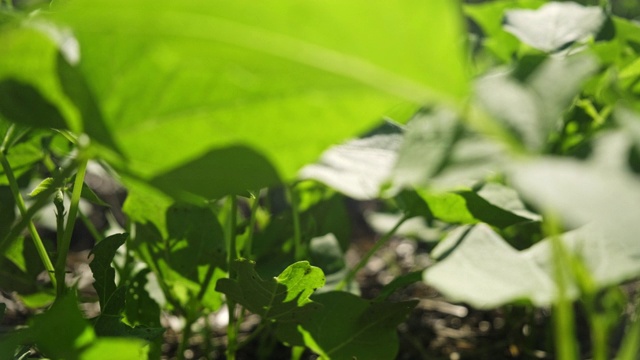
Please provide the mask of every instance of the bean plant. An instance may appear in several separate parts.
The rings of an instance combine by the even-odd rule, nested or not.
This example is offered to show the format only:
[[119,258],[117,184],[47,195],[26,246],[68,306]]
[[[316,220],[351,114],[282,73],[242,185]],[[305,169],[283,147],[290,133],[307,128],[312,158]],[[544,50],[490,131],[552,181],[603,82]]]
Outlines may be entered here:
[[[183,321],[177,358],[184,358],[194,331],[211,334],[210,324],[195,326],[204,318],[227,312],[225,344],[205,352],[233,359],[255,338],[270,339],[290,349],[293,360],[314,354],[321,359],[394,359],[399,351],[396,327],[407,319],[420,299],[395,302],[393,294],[412,284],[425,283],[453,302],[484,310],[510,306],[552,309],[554,342],[547,350],[557,359],[639,359],[640,323],[625,308],[635,300],[619,286],[640,276],[640,177],[640,24],[616,15],[607,0],[592,4],[522,0],[466,4],[451,0],[346,1],[60,0],[40,3],[1,1],[0,14],[0,288],[32,310],[26,324],[0,332],[0,359],[159,359],[167,325],[161,319],[170,313]],[[358,274],[375,254],[411,223],[429,234],[413,241],[427,243],[432,264],[395,278],[373,299],[359,294]],[[376,243],[353,262],[346,258],[352,232],[346,198],[380,203],[387,220]],[[90,266],[100,314],[88,318],[78,307],[93,301],[82,297],[66,266],[77,222],[88,228],[93,239]],[[127,193],[123,204],[110,204],[86,181],[97,168]],[[111,214],[123,212],[127,219],[99,229],[92,225],[85,203]],[[586,315],[592,345],[587,350],[576,337],[576,308]],[[259,319],[246,337],[239,329],[249,316]],[[615,328],[625,329],[621,344],[610,346]],[[52,218],[53,239],[43,235],[43,221]],[[271,358],[270,346],[263,347],[257,356]]]

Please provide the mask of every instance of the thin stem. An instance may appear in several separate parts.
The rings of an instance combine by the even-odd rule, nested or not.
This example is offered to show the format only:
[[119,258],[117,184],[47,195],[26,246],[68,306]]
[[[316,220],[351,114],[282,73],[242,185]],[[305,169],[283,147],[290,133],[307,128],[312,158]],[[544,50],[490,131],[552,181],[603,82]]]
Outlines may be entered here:
[[56,177],[54,177],[54,181],[49,188],[46,189],[41,192],[35,203],[30,206],[22,217],[11,229],[8,234],[4,237],[0,243],[0,254],[4,254],[23,230],[28,227],[28,225],[32,218],[40,209],[49,204],[50,200],[49,197],[59,188],[64,185],[64,179],[68,178],[75,168],[75,163],[66,168]]
[[254,195],[252,197],[250,212],[250,216],[248,228],[248,232],[244,247],[244,256],[249,259],[251,259],[253,254],[252,250],[253,246],[253,239],[257,218],[257,212],[259,205],[260,195],[259,191]]
[[185,351],[187,350],[189,346],[189,342],[191,335],[192,332],[191,327],[193,323],[194,322],[190,319],[186,319],[186,323],[182,333],[182,338],[178,349],[177,358],[178,360],[182,360],[186,359],[185,355]]
[[300,215],[297,195],[295,191],[294,186],[287,187],[291,204],[292,215],[293,221],[294,235],[293,239],[294,243],[294,257],[296,261],[302,260],[306,258],[306,251],[302,243],[301,229],[300,222]]
[[235,275],[233,273],[233,262],[238,258],[238,254],[236,241],[237,233],[236,226],[237,228],[237,206],[238,208],[237,198],[234,196],[229,196],[227,200],[229,209],[229,215],[227,219],[227,237],[228,259],[230,271],[230,277],[234,279]]
[[[2,145],[2,151],[0,151],[0,162],[7,178],[9,185],[11,191],[23,219],[27,213],[27,209],[24,200],[20,194],[17,182],[10,165],[4,153],[4,148],[6,144],[6,141],[13,127],[11,127],[8,132]],[[39,257],[43,264],[51,280],[54,287],[58,286],[56,280],[54,273],[54,268],[50,258],[33,222],[29,220],[27,226]]]
[[547,233],[551,238],[552,253],[554,274],[557,290],[557,298],[554,307],[553,318],[555,334],[555,343],[558,360],[574,360],[578,359],[577,342],[575,338],[575,317],[572,302],[568,296],[567,270],[566,267],[570,262],[569,255],[567,254],[559,236],[559,225],[555,216],[548,216],[545,224]]
[[403,223],[411,217],[408,215],[404,215],[396,224],[391,230],[384,234],[360,260],[353,269],[352,268],[342,281],[336,286],[336,290],[341,290],[352,282],[356,275],[358,271],[364,267],[368,262],[371,257],[383,246],[389,241]]
[[55,267],[56,273],[56,277],[58,281],[58,297],[62,295],[66,292],[65,280],[66,260],[70,245],[72,235],[79,208],[79,202],[81,197],[81,193],[87,168],[88,158],[81,158],[73,187],[70,206],[67,221],[61,241],[58,244],[58,256]]
[[[237,199],[234,195],[228,197],[229,211],[230,211],[227,226],[227,235],[229,270],[229,278],[234,279],[236,276],[234,266],[238,256],[236,244],[236,231],[237,221],[236,217],[237,211]],[[235,357],[237,349],[237,338],[238,326],[236,316],[235,317],[236,303],[232,299],[227,298],[228,313],[229,319],[227,329],[227,346],[226,355],[228,360],[235,360]]]
[[91,235],[95,240],[96,244],[102,240],[103,238],[102,234],[100,233],[91,221],[87,216],[86,214],[80,210],[79,209],[78,214],[79,216],[82,221]]

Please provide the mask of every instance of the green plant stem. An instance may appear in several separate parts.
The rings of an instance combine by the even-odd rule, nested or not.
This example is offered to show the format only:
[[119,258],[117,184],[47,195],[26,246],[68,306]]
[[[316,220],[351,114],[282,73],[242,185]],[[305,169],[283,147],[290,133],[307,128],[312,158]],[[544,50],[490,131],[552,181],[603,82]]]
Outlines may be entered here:
[[545,222],[547,234],[551,237],[552,254],[553,262],[554,275],[557,291],[557,298],[553,308],[554,309],[553,316],[555,335],[556,358],[560,360],[574,360],[578,359],[578,350],[577,341],[575,335],[575,316],[572,301],[568,298],[567,267],[571,261],[558,235],[560,232],[556,217],[552,215],[546,217],[547,221]]
[[255,230],[257,219],[257,211],[259,206],[260,194],[259,190],[252,198],[251,206],[250,211],[250,216],[246,241],[244,245],[244,255],[246,258],[251,260],[253,256],[253,238]]
[[191,329],[193,322],[191,319],[186,319],[186,323],[182,333],[182,337],[179,346],[178,351],[176,355],[178,360],[185,360],[185,352],[188,348],[189,346],[189,342],[191,335],[192,331]]
[[[236,226],[237,221],[236,217],[237,211],[237,199],[234,195],[228,197],[229,210],[229,214],[226,234],[227,233],[229,273],[229,278],[233,280],[236,276],[234,267],[234,263],[238,256],[236,244]],[[229,316],[227,330],[227,346],[226,355],[228,360],[235,360],[235,356],[237,349],[237,338],[238,326],[236,316],[235,317],[236,303],[231,299],[227,297],[228,315]]]
[[610,329],[605,319],[599,314],[595,314],[594,316],[591,316],[591,327],[592,349],[592,360],[608,360],[609,333]]
[[42,208],[50,203],[49,197],[55,192],[57,188],[63,186],[63,179],[67,178],[75,167],[74,166],[67,167],[58,178],[54,178],[54,182],[51,187],[42,191],[35,203],[30,206],[22,217],[11,229],[8,234],[4,237],[0,243],[0,254],[3,254],[13,243],[13,242],[24,229],[27,228],[29,223],[34,215]]
[[637,360],[637,355],[640,351],[640,292],[638,292],[634,303],[635,305],[635,311],[626,329],[624,337],[618,353],[615,360]]
[[289,195],[291,206],[293,225],[294,234],[293,238],[294,244],[294,257],[297,262],[306,258],[306,252],[305,248],[302,243],[301,229],[300,222],[300,215],[298,203],[298,198],[293,185],[287,187]]
[[81,197],[81,193],[87,168],[88,158],[84,158],[80,152],[79,164],[73,188],[67,221],[61,240],[58,244],[58,255],[55,268],[57,281],[58,281],[57,296],[60,297],[66,293],[65,277],[66,265],[66,260],[70,245],[72,233],[73,231],[79,208],[79,202]]
[[78,214],[81,220],[87,228],[87,229],[91,235],[95,240],[96,244],[102,240],[103,238],[99,231],[97,229],[88,217],[80,210],[79,209]]
[[[4,147],[7,141],[3,141],[2,148],[0,152],[0,162],[8,180],[9,186],[17,205],[21,215],[24,219],[27,213],[27,209],[24,200],[20,194],[16,179],[5,155],[4,151]],[[51,280],[54,287],[57,287],[57,283],[54,272],[54,268],[50,258],[33,222],[29,220],[27,226],[39,257],[45,268]],[[7,135],[11,134],[8,130]]]
[[395,226],[380,238],[369,250],[360,260],[348,273],[342,281],[336,286],[336,290],[341,290],[350,284],[356,276],[357,272],[365,266],[373,255],[392,238],[399,228],[404,222],[411,217],[408,215],[404,215],[395,225]]

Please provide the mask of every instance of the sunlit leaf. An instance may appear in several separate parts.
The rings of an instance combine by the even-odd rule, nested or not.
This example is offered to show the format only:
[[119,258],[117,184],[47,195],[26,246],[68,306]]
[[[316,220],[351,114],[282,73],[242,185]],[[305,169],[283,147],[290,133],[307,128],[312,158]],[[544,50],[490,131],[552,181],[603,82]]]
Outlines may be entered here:
[[583,40],[590,36],[594,36],[600,29],[606,18],[602,9],[596,6],[588,7],[572,2],[550,2],[535,10],[520,9],[507,11],[505,18],[505,29],[515,35],[523,42],[535,48],[545,51],[552,51],[560,49],[574,42]]
[[[247,172],[254,169],[252,187],[272,185],[274,177],[259,170],[271,163],[283,180],[292,178],[303,165],[313,161],[327,147],[365,130],[391,108],[408,101],[417,105],[436,99],[455,104],[465,97],[468,90],[461,24],[457,2],[404,0],[400,3],[340,2],[334,0],[327,2],[268,1],[256,2],[150,1],[74,1],[60,7],[55,18],[72,26],[82,46],[80,69],[98,102],[110,132],[128,158],[127,171],[146,179],[158,179],[183,166],[198,168],[191,161],[215,153],[236,146],[244,146],[260,154],[267,161],[257,168],[239,158],[237,166],[222,174],[215,172],[219,164],[211,161],[192,177],[202,179],[195,188],[186,183],[188,192],[201,194],[206,180],[224,182],[221,190],[236,193],[246,190]],[[160,185],[166,190],[172,177]]]
[[237,273],[237,279],[220,279],[216,285],[216,289],[254,313],[261,315],[265,319],[290,322],[297,322],[318,310],[320,305],[310,300],[309,296],[317,289],[324,286],[325,280],[324,274],[319,268],[311,266],[307,261],[298,262],[291,265],[275,278],[263,280],[255,271],[253,263],[247,260],[239,260],[234,263]]

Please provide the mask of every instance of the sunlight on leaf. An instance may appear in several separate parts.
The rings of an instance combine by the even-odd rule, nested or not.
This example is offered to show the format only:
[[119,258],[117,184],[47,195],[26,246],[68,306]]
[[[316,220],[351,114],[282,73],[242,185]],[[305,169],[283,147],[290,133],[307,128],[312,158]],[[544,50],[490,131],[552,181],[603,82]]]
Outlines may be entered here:
[[549,52],[560,49],[574,42],[583,40],[590,36],[594,36],[605,21],[605,15],[601,8],[594,6],[588,7],[572,2],[550,2],[535,10],[510,10],[506,12],[505,21],[505,29],[515,35],[523,42],[537,49]]
[[246,260],[238,260],[232,266],[236,266],[237,274],[237,279],[219,279],[215,289],[228,297],[241,304],[254,313],[271,320],[298,322],[319,309],[320,305],[310,300],[309,296],[317,289],[324,286],[325,280],[324,274],[319,268],[311,266],[305,261],[295,263],[286,268],[279,276],[271,279],[263,280],[255,271],[253,262]]

